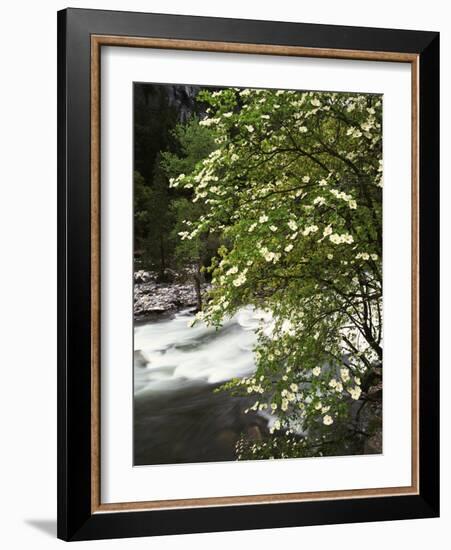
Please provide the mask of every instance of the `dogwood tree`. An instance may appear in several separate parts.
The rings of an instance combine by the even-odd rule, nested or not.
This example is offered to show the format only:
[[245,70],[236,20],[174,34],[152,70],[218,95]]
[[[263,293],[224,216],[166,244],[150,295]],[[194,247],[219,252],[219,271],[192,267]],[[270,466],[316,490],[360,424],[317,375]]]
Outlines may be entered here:
[[201,91],[201,100],[209,104],[208,116],[199,123],[214,130],[216,148],[188,174],[182,174],[172,180],[171,186],[192,189],[194,202],[202,202],[206,207],[201,218],[188,222],[180,238],[190,240],[204,234],[219,234],[223,243],[210,267],[213,283],[208,302],[197,318],[217,326],[243,306],[252,305],[262,318],[255,352],[256,372],[251,378],[233,380],[226,386],[229,391],[246,394],[254,399],[250,409],[271,412],[271,436],[260,441],[241,440],[237,447],[238,458],[296,456],[334,453],[334,435],[339,429],[351,436],[358,430],[349,423],[350,408],[358,402],[362,408],[369,400],[367,390],[382,373],[382,101],[379,95],[343,93],[284,91],[252,89],[225,89],[218,92]]

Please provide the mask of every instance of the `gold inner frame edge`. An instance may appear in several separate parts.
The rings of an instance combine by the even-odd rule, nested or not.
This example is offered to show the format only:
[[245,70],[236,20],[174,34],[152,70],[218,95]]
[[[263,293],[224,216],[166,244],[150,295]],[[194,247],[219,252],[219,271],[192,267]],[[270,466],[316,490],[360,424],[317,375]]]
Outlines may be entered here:
[[[409,495],[419,495],[419,249],[419,55],[410,53],[351,50],[256,44],[102,35],[91,35],[91,165],[90,169],[91,179],[91,513],[102,513],[139,510],[155,510],[279,503],[288,502],[304,502],[316,500],[330,500]],[[100,56],[101,46],[109,46],[255,54],[338,59],[369,60],[374,61],[411,63],[411,123],[412,127],[411,146],[411,176],[412,240],[411,263],[412,287],[411,297],[412,313],[412,420],[411,424],[412,436],[412,478],[410,486],[309,492],[162,500],[135,502],[101,503],[100,446],[100,188],[101,184],[100,163],[100,87],[101,77]]]

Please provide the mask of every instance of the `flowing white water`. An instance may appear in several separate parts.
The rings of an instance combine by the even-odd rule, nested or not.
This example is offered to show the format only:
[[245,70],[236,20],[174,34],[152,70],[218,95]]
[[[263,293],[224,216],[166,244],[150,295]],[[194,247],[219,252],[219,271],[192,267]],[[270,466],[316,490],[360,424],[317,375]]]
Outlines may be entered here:
[[255,370],[253,351],[256,341],[256,331],[265,316],[250,307],[242,309],[218,329],[208,327],[199,321],[194,327],[187,326],[194,317],[188,310],[180,312],[171,319],[135,325],[134,354],[134,465],[220,461],[236,459],[235,445],[241,434],[250,434],[254,437],[267,434],[268,418],[260,412],[243,413],[255,400],[250,396],[233,396],[228,392],[214,391],[221,383],[236,377],[250,376]]
[[134,340],[135,360],[135,394],[145,391],[171,390],[194,384],[216,384],[238,377],[250,376],[254,371],[255,365],[252,351],[256,342],[255,332],[262,320],[262,314],[250,307],[242,308],[233,318],[228,320],[218,329],[208,327],[200,321],[193,328],[187,325],[194,317],[189,311],[183,311],[177,314],[172,319],[135,326]]

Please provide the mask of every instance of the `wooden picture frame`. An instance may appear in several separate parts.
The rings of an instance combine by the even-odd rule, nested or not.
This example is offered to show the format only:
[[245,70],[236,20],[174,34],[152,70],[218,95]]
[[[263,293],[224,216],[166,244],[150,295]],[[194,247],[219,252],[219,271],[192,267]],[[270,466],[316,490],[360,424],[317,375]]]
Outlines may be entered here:
[[[78,540],[171,534],[414,518],[435,517],[439,514],[439,329],[438,238],[439,150],[439,34],[430,32],[348,27],[75,9],[58,12],[58,308],[58,537],[67,540]],[[308,493],[295,493],[106,504],[100,500],[100,116],[100,53],[102,46],[133,47],[357,60],[408,62],[412,69],[412,466],[412,486]]]

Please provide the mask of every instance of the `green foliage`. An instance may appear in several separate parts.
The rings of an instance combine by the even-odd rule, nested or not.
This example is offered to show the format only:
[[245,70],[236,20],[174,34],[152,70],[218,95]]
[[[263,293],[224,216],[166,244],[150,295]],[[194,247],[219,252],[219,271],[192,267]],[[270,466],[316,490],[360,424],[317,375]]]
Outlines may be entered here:
[[143,177],[138,171],[134,171],[134,217],[135,239],[135,251],[140,252],[143,248],[146,235],[146,230],[149,220],[149,214],[148,209],[150,204],[151,194],[151,189],[147,186]]
[[[183,243],[218,234],[223,244],[210,266],[213,286],[208,304],[197,318],[217,326],[243,306],[252,304],[262,317],[255,354],[257,370],[254,376],[228,385],[256,398],[252,410],[269,410],[278,417],[272,428],[273,442],[282,433],[308,433],[309,454],[330,454],[322,438],[324,431],[331,432],[350,419],[352,405],[367,398],[368,381],[382,362],[382,104],[380,96],[338,93],[227,89],[217,92],[202,91],[198,97],[210,105],[208,117],[199,122],[201,127],[215,130],[215,148],[200,162],[188,164],[170,184],[175,189],[189,189],[193,203],[202,205],[185,224],[185,230],[178,232]],[[252,443],[253,457],[265,456],[275,445],[267,441]],[[306,441],[297,439],[290,456],[301,456],[306,450]]]
[[[200,202],[193,202],[193,190],[188,187],[179,192],[179,196],[174,199],[171,206],[174,217],[174,222],[171,235],[177,242],[174,254],[174,259],[177,265],[195,264],[199,271],[205,265],[209,263],[217,248],[217,239],[205,233],[189,240],[180,239],[180,234],[184,234],[186,227],[194,224],[197,220],[202,219],[205,211],[205,205]],[[214,149],[214,131],[199,124],[198,116],[194,116],[185,123],[177,125],[172,135],[178,152],[167,151],[162,153],[161,167],[168,178],[173,181],[175,177],[185,173],[190,173],[195,170],[197,165]]]
[[139,173],[135,172],[134,183],[135,241],[135,250],[139,253],[144,266],[155,268],[159,271],[160,278],[164,279],[166,266],[168,268],[168,261],[173,251],[175,243],[170,231],[174,224],[174,218],[171,206],[170,192],[167,179],[158,162],[155,167],[152,182],[152,187],[146,185]]
[[[162,277],[166,265],[171,264],[174,242],[170,236],[173,226],[171,219],[171,204],[175,194],[168,191],[168,178],[160,165],[161,159],[161,151],[174,150],[176,145],[172,134],[181,116],[180,107],[185,109],[184,116],[188,116],[191,109],[195,109],[194,97],[188,97],[175,85],[153,85],[136,83],[134,87],[134,159],[135,171],[134,192],[135,196],[134,243],[136,258],[140,262],[142,267],[159,270]],[[161,218],[162,223],[161,227],[157,227]]]
[[197,163],[206,157],[214,148],[214,131],[199,124],[199,118],[194,115],[186,123],[177,125],[171,135],[175,143],[175,147],[178,151],[174,152],[169,150],[161,153],[161,164],[168,178],[175,177],[185,173],[189,174],[193,171]]
[[[196,165],[214,149],[214,130],[199,125],[199,118],[195,115],[183,123],[175,125],[174,112],[167,104],[167,100],[164,94],[158,95],[154,89],[154,100],[161,103],[160,113],[158,117],[144,118],[159,138],[148,136],[149,130],[146,124],[136,125],[140,145],[149,147],[152,169],[148,182],[138,170],[134,174],[134,210],[135,252],[144,267],[159,270],[160,278],[164,278],[166,266],[184,267],[188,265],[195,266],[198,271],[205,265],[209,263],[217,248],[217,239],[204,235],[189,241],[181,241],[178,234],[185,229],[185,225],[201,217],[205,209],[203,204],[192,202],[192,190],[170,190],[168,180],[183,172],[189,173],[195,169]],[[153,150],[159,144],[165,149],[158,153]],[[144,139],[140,132],[149,139]]]
[[192,203],[190,199],[186,197],[179,197],[173,201],[172,207],[173,209],[175,222],[172,230],[172,234],[177,243],[174,254],[174,259],[177,266],[183,266],[190,263],[198,264],[202,264],[202,260],[204,255],[204,248],[203,241],[199,238],[194,238],[190,240],[181,240],[179,235],[185,228],[187,224],[199,218],[201,214],[201,205]]

